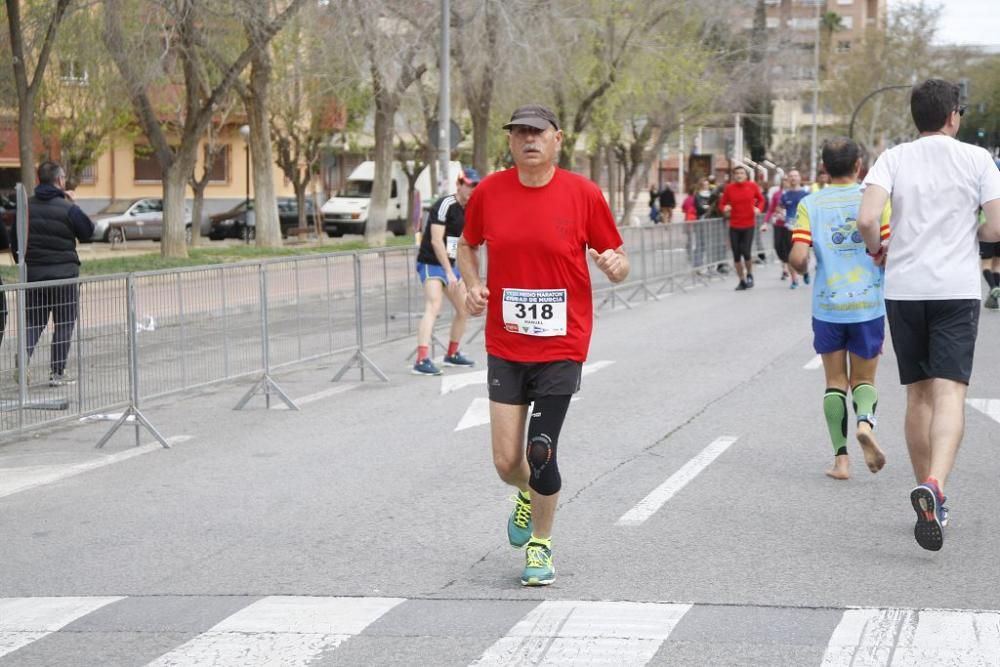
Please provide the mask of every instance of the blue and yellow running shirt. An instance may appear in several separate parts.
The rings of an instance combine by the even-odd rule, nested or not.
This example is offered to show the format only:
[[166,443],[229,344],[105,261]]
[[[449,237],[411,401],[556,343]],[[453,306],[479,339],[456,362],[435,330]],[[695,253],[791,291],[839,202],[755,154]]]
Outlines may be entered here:
[[[859,184],[840,185],[832,184],[803,198],[799,204],[792,235],[792,241],[811,245],[816,256],[817,268],[812,301],[813,317],[822,321],[838,323],[854,323],[868,321],[885,315],[883,291],[884,281],[884,269],[875,265],[866,248],[856,222],[862,196]],[[883,241],[889,237],[890,208],[887,204],[881,216],[880,234]]]

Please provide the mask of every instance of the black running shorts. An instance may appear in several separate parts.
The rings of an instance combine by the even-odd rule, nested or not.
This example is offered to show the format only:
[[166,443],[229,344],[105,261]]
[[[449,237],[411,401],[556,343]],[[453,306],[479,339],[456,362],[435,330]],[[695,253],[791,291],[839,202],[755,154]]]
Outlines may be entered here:
[[749,262],[752,261],[752,251],[755,232],[755,228],[751,227],[746,229],[737,229],[729,228],[730,240],[734,261],[738,263],[742,260]]
[[785,226],[779,226],[775,225],[773,228],[774,236],[774,249],[780,261],[784,263],[788,261],[789,256],[792,244],[792,230]]
[[981,259],[988,260],[1000,256],[1000,243],[996,242],[984,242],[980,241],[979,244]]
[[487,365],[487,376],[489,399],[494,402],[515,405],[525,405],[540,397],[570,395],[579,391],[581,385],[582,363],[574,361],[532,362],[513,362],[488,354]]
[[903,301],[886,299],[886,310],[901,383],[905,385],[932,378],[942,378],[968,384],[971,377],[980,310],[980,300],[961,299],[945,300]]

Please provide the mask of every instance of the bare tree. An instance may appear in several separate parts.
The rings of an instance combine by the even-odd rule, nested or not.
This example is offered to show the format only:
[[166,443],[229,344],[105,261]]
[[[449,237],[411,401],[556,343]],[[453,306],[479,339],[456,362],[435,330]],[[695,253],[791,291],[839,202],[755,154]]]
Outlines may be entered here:
[[[29,3],[29,11],[43,11],[40,6],[51,5],[51,12],[42,18],[39,26],[41,30],[34,34],[25,34],[26,23],[22,21],[21,0],[6,0],[6,4],[14,80],[18,104],[18,134],[21,181],[29,190],[35,181],[34,146],[34,116],[36,112],[37,98],[54,45],[60,24],[66,15],[72,0],[56,0],[55,4],[49,3]],[[32,58],[34,62],[34,71],[29,73]],[[40,38],[40,45],[36,43]]]
[[374,154],[375,170],[372,194],[365,234],[366,242],[376,246],[384,245],[387,226],[387,212],[392,180],[393,144],[396,116],[403,96],[428,68],[427,62],[418,62],[418,56],[427,56],[425,46],[427,34],[436,19],[435,12],[426,10],[433,7],[424,1],[418,2],[367,0],[340,0],[346,9],[348,33],[343,35],[346,43],[355,43],[360,39],[365,61],[364,66],[370,75],[374,105]]
[[220,106],[218,113],[212,118],[206,132],[204,156],[202,162],[202,172],[199,177],[193,170],[189,183],[193,191],[192,216],[190,247],[196,247],[200,244],[201,234],[201,221],[204,215],[204,197],[206,189],[211,180],[212,174],[217,161],[229,147],[229,143],[221,141],[220,136],[228,125],[236,102],[231,95]]
[[124,94],[122,83],[113,65],[108,62],[99,38],[101,19],[94,11],[79,11],[67,14],[52,53],[52,66],[47,69],[43,84],[38,90],[36,124],[45,159],[58,159],[66,173],[66,188],[73,191],[80,182],[83,171],[94,164],[100,155],[111,146],[111,137],[122,133],[129,134],[136,121],[129,108],[114,104],[109,104],[107,100],[120,99]]
[[[206,16],[209,3],[205,0],[162,0],[158,3],[141,2],[142,12],[128,15],[147,17],[146,29],[126,34],[123,25],[126,0],[105,0],[103,39],[114,62],[126,83],[130,100],[160,166],[164,185],[164,234],[160,252],[167,257],[183,257],[187,255],[184,230],[184,208],[185,188],[196,161],[197,149],[217,107],[232,88],[245,68],[257,57],[305,0],[290,0],[276,17],[260,28],[234,59],[218,70],[208,86],[211,59],[204,54],[203,46],[210,41],[204,32],[225,23],[225,17],[219,17],[220,3],[210,4],[215,16]],[[136,40],[149,39],[149,28],[158,33],[166,55],[176,58],[181,71],[185,113],[183,126],[175,127],[158,113],[151,90],[155,82],[136,59],[138,54],[148,50],[148,43],[137,47]],[[155,81],[162,85],[168,71],[167,62],[158,62],[161,78]],[[179,144],[175,147],[170,144],[173,134],[178,136]],[[247,12],[247,6],[234,8]]]
[[[351,116],[362,117],[370,104],[370,96],[361,84],[357,69],[328,36],[332,30],[331,22],[333,18],[318,5],[307,5],[274,42],[273,47],[276,73],[270,105],[270,133],[276,147],[275,161],[294,189],[298,210],[298,227],[307,227],[306,193],[317,174],[320,157],[332,137],[349,125]],[[321,237],[322,229],[317,205],[316,234]]]

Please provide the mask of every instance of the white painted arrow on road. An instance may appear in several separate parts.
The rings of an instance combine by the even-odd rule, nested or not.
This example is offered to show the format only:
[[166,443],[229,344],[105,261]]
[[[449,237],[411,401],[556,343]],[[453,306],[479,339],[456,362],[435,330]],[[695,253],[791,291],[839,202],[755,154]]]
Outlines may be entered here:
[[967,404],[983,413],[999,423],[1000,423],[1000,400],[994,399],[967,399]]
[[[489,423],[489,399],[478,397],[473,399],[454,431],[459,431]],[[449,393],[463,387],[486,382],[486,370],[454,376],[450,378],[446,377],[442,378],[442,395]],[[583,365],[582,375],[586,376],[604,369],[616,362],[603,360]],[[572,401],[580,400],[575,396]],[[449,384],[448,380],[453,380]]]

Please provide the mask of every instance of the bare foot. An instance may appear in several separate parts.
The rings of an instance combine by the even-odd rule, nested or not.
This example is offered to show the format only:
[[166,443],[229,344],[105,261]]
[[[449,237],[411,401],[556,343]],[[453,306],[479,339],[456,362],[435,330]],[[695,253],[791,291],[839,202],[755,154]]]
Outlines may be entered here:
[[873,473],[877,473],[885,466],[886,459],[875,438],[870,425],[866,422],[862,422],[858,424],[856,437],[863,451],[865,462],[869,470]]
[[838,456],[835,456],[834,466],[825,473],[828,477],[839,480],[845,480],[849,479],[849,457],[846,455],[842,455]]

